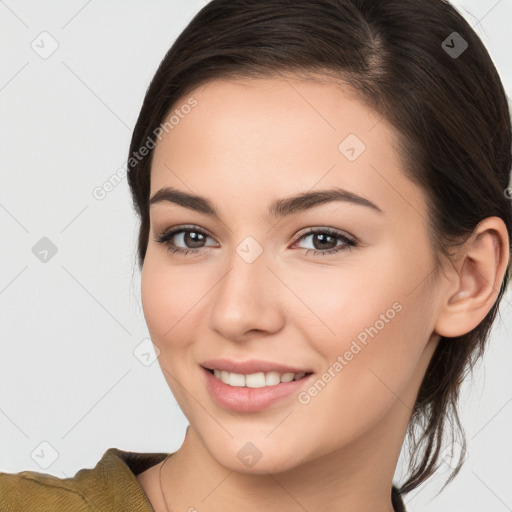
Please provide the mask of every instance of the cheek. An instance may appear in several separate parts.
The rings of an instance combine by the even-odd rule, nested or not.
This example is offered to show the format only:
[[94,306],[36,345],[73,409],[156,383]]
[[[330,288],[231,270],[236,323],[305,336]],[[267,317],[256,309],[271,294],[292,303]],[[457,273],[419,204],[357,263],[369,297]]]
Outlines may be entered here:
[[190,275],[175,267],[171,267],[147,254],[141,274],[141,298],[145,320],[153,343],[158,347],[159,351],[158,361],[165,379],[185,416],[190,420],[194,404],[189,404],[189,397],[184,389],[183,384],[187,379],[188,365],[187,360],[190,356],[190,350],[194,337],[190,335],[197,324],[198,301],[205,292],[199,289],[199,285],[196,281],[191,287]]
[[144,315],[147,326],[153,340],[160,346],[159,342],[163,341],[166,329],[164,320],[167,316],[166,312],[170,311],[170,307],[172,307],[172,300],[169,300],[170,294],[163,280],[158,278],[159,273],[156,267],[153,263],[149,254],[147,253],[141,274],[141,298]]
[[338,425],[347,422],[347,418],[353,418],[352,426],[369,427],[381,419],[398,399],[404,413],[412,412],[416,396],[415,385],[421,377],[425,363],[425,347],[430,334],[432,311],[428,287],[419,287],[412,293],[410,283],[415,281],[413,277],[403,273],[387,285],[375,288],[371,295],[359,295],[357,300],[343,301],[345,308],[336,315],[334,310],[329,320],[337,332],[336,339],[323,345],[317,337],[316,349],[324,355],[325,365],[321,377],[323,381],[329,381],[324,387],[321,383],[311,392],[317,396],[310,398],[314,408],[329,410],[329,425]]
[[306,273],[299,275],[295,281],[297,294],[315,315],[310,314],[294,317],[310,343],[321,356],[324,364],[325,379],[337,383],[326,385],[338,393],[337,403],[357,406],[358,400],[371,401],[376,407],[387,402],[386,398],[393,399],[393,393],[399,393],[404,390],[416,370],[431,332],[433,315],[431,290],[427,276],[430,262],[426,253],[418,254],[412,266],[408,251],[399,251],[384,247],[379,253],[372,256],[373,264],[361,259],[352,265],[336,271],[330,268],[323,278],[317,273],[313,276]]
[[288,317],[291,322],[302,322],[301,328],[323,353],[328,345],[334,350],[343,349],[345,345],[355,338],[363,342],[371,337],[375,330],[379,332],[390,331],[389,324],[400,322],[400,311],[410,300],[407,296],[416,281],[418,269],[409,268],[404,264],[407,259],[395,245],[383,243],[369,250],[356,252],[329,266],[312,266],[297,270],[282,268],[280,274],[285,282],[293,283],[293,294],[300,300],[292,300],[293,316],[290,310]]
[[152,339],[159,347],[164,352],[173,348],[177,348],[176,343],[185,338],[180,334],[193,328],[191,324],[194,314],[194,306],[204,293],[199,282],[191,280],[191,276],[176,266],[171,267],[148,253],[141,274],[141,297],[144,315]]

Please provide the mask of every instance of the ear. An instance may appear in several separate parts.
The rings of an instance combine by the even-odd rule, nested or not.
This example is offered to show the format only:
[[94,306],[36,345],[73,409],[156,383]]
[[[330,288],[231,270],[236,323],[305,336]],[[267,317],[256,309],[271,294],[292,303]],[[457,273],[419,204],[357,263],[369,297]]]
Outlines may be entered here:
[[442,298],[441,308],[435,326],[435,331],[443,337],[454,337],[464,335],[473,329],[483,320],[494,304],[500,289],[510,258],[510,243],[507,230],[503,220],[498,217],[488,217],[478,224],[471,236],[465,243],[449,276],[450,283],[445,294]]

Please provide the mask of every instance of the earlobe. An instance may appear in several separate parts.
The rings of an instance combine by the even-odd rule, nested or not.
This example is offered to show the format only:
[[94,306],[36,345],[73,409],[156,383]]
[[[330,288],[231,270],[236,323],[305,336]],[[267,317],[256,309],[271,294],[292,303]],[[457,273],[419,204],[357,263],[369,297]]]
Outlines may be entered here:
[[479,224],[462,249],[454,269],[456,288],[455,293],[452,286],[442,299],[443,303],[434,330],[443,337],[454,337],[464,335],[479,325],[491,309],[497,298],[507,267],[510,255],[508,233],[504,222],[499,217],[488,217]]

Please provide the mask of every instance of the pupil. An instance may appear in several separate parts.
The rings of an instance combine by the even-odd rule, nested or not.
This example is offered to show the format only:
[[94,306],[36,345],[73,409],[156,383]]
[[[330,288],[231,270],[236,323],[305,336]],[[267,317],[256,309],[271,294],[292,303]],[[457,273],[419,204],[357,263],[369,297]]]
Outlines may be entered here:
[[333,247],[328,247],[322,246],[322,242],[325,243],[327,239],[334,239],[331,235],[319,234],[317,234],[314,238],[315,242],[318,239],[320,239],[321,243],[320,242],[320,247],[316,246],[319,245],[314,242],[315,249],[326,249],[331,248]]
[[201,233],[193,232],[187,232],[185,236],[185,244],[191,248],[201,247],[201,244],[203,236]]

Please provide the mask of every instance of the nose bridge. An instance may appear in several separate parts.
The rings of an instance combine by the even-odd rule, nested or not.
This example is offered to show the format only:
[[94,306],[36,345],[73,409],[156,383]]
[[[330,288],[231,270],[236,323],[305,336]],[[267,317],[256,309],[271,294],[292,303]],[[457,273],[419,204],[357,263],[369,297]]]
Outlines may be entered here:
[[280,315],[280,309],[278,303],[279,295],[274,288],[280,284],[268,267],[271,263],[268,258],[269,254],[255,238],[248,236],[234,248],[226,266],[226,272],[223,278],[219,281],[213,300],[210,320],[213,328],[220,332],[226,337],[236,338],[251,330],[273,330],[278,326]]

